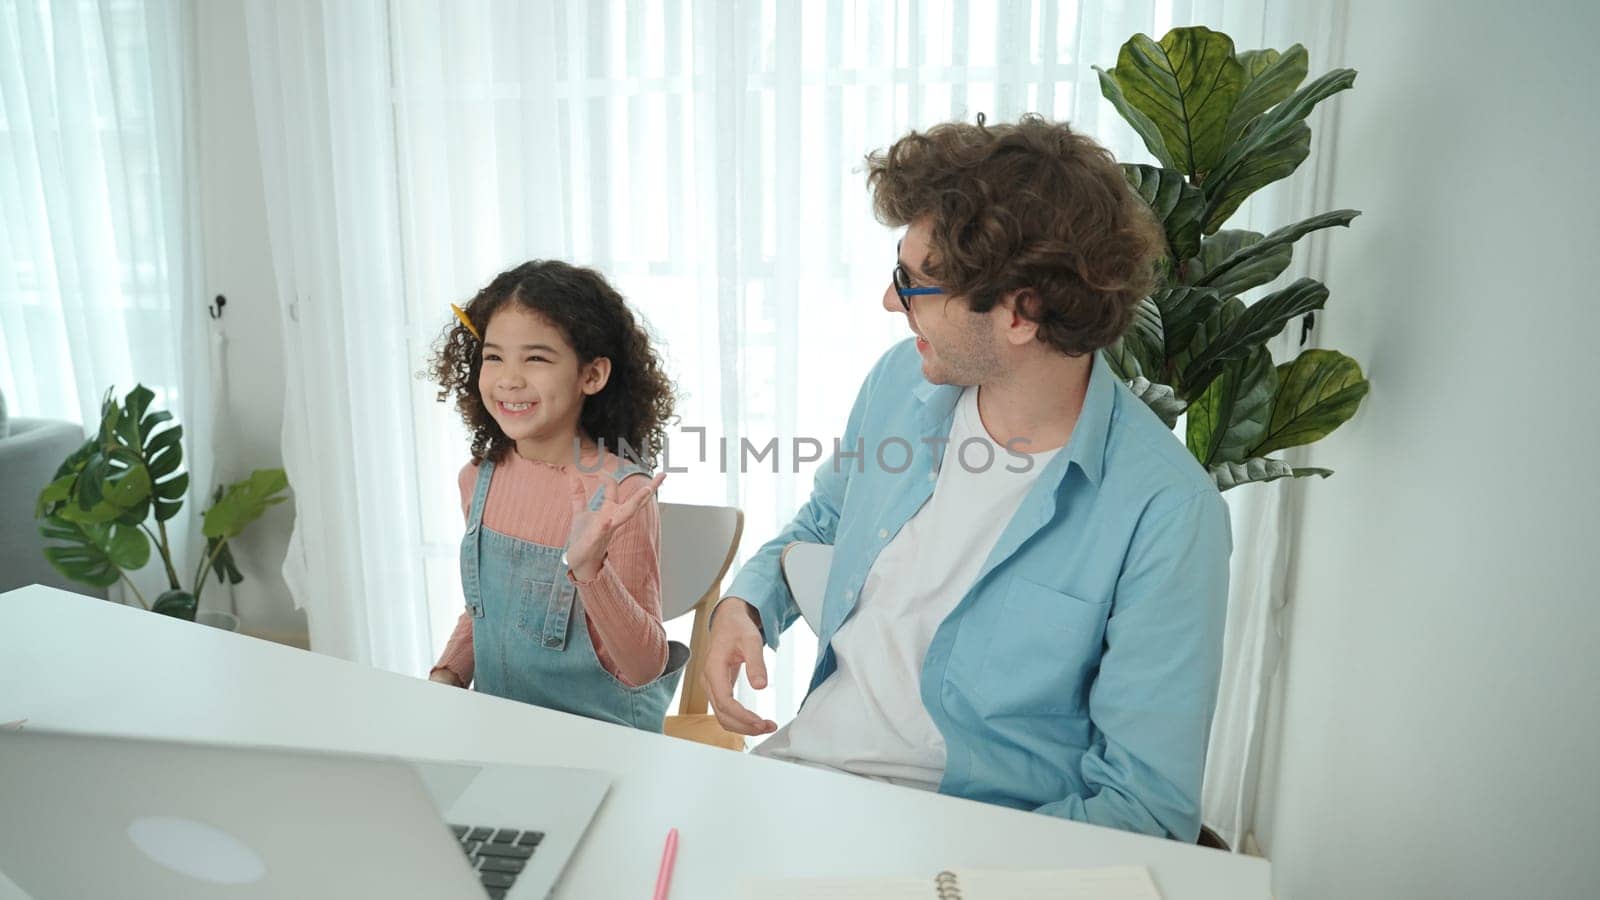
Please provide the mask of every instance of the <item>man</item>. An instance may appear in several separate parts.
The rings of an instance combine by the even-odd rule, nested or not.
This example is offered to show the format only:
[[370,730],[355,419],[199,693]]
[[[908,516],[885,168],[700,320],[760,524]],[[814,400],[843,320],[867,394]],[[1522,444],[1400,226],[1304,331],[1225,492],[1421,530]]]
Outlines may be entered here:
[[886,225],[906,228],[883,308],[905,316],[913,337],[883,355],[860,389],[837,452],[819,469],[810,501],[741,570],[713,618],[704,682],[720,724],[751,736],[777,729],[733,700],[732,686],[742,664],[754,689],[765,688],[762,641],[773,647],[798,614],[778,565],[786,544],[807,540],[836,546],[818,633],[821,652],[800,714],[754,752],[1007,806],[1192,842],[1198,836],[1201,777],[1219,675],[1230,541],[1226,508],[1208,477],[1168,428],[1112,374],[1097,352],[1123,333],[1165,247],[1159,228],[1104,148],[1040,117],[988,128],[952,122],[907,136],[867,160],[876,213]]

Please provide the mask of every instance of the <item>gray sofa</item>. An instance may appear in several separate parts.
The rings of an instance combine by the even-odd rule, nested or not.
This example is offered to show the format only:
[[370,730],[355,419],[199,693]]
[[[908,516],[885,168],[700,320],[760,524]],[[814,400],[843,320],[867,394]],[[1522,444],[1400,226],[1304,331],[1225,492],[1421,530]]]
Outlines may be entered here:
[[46,542],[40,534],[34,512],[37,495],[51,479],[60,463],[84,442],[84,428],[71,422],[22,418],[10,419],[0,434],[0,592],[36,583],[103,597],[106,591],[68,580],[53,569],[42,553]]

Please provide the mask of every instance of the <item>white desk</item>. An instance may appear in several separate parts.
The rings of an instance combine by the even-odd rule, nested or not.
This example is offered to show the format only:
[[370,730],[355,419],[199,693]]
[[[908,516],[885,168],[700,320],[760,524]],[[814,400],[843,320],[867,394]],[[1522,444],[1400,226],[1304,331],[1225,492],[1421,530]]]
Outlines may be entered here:
[[679,827],[681,840],[672,896],[686,900],[737,898],[740,878],[749,876],[930,875],[948,867],[1057,867],[1134,864],[1149,866],[1165,900],[1267,900],[1270,868],[1263,861],[719,750],[464,691],[36,585],[0,596],[0,723],[25,718],[30,728],[367,752],[427,758],[577,766],[609,770],[616,777],[611,791],[567,872],[557,896],[587,900],[650,896],[666,830]]

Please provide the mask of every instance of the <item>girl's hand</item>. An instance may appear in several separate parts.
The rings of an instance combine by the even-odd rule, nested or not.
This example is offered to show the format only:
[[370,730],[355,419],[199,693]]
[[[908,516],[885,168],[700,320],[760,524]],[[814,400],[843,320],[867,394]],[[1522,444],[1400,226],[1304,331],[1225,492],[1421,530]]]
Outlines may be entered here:
[[575,482],[572,494],[573,516],[567,547],[568,563],[574,577],[580,581],[590,581],[599,573],[612,538],[619,529],[642,509],[665,479],[666,473],[656,475],[649,485],[635,493],[625,501],[620,500],[615,482],[608,477],[603,483],[597,502],[589,503],[580,480]]
[[430,681],[447,684],[458,688],[463,687],[462,683],[451,670],[441,668],[432,672],[429,677]]

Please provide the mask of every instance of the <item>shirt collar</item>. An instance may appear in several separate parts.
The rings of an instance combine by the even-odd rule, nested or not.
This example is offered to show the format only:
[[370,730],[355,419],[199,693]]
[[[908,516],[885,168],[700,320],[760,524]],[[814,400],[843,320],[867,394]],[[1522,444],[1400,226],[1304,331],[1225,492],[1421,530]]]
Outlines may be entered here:
[[[1076,464],[1091,482],[1099,484],[1103,475],[1104,463],[1116,398],[1116,378],[1100,352],[1094,352],[1089,381],[1082,407],[1065,451],[1066,465]],[[928,434],[947,433],[955,406],[964,388],[957,385],[935,385],[924,380],[914,388],[913,394],[922,405],[921,420]]]
[[1098,485],[1102,478],[1106,452],[1115,405],[1117,379],[1100,353],[1095,351],[1084,401],[1067,447],[1069,463],[1075,463],[1090,481]]

